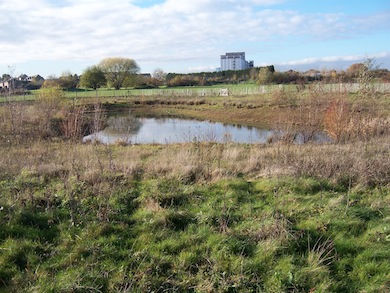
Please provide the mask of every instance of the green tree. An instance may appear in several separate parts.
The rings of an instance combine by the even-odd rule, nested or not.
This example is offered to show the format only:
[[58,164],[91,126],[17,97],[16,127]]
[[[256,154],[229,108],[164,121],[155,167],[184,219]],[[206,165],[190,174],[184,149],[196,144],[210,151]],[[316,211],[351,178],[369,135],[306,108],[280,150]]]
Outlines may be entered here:
[[142,77],[137,74],[129,74],[124,80],[122,84],[122,87],[126,87],[126,88],[130,87],[134,87],[138,85],[142,79]]
[[73,74],[69,71],[64,71],[58,81],[59,86],[64,89],[72,89],[76,88],[79,82],[79,76],[78,78],[77,74]]
[[120,89],[126,80],[140,71],[140,69],[138,65],[133,59],[120,57],[113,57],[109,58],[104,58],[99,64],[99,66],[104,73],[107,80],[108,84],[116,89]]
[[59,80],[59,78],[54,75],[49,75],[44,81],[42,87],[43,88],[60,88],[61,86]]
[[6,81],[10,79],[11,79],[11,75],[9,74],[3,74],[1,78],[2,81]]
[[95,65],[96,66],[91,66],[87,68],[84,70],[80,79],[80,83],[82,86],[96,90],[107,83],[107,81],[105,75],[103,71],[100,67]]

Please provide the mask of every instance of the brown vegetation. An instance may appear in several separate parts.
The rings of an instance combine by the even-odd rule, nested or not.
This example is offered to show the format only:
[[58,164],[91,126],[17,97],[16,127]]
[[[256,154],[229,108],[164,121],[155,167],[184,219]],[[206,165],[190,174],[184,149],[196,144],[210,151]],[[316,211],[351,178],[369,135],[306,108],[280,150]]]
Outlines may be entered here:
[[383,138],[365,142],[337,145],[332,144],[318,145],[290,145],[282,144],[260,145],[219,144],[209,143],[191,143],[179,145],[153,146],[138,146],[128,147],[41,141],[37,141],[30,144],[16,146],[9,142],[3,142],[2,149],[3,154],[0,159],[0,173],[4,176],[14,176],[23,171],[30,172],[44,177],[59,173],[77,177],[86,181],[98,181],[101,174],[110,174],[114,176],[136,178],[157,178],[161,177],[178,178],[187,182],[246,176],[247,180],[263,177],[281,176],[285,175],[298,177],[307,176],[330,179],[336,182],[341,182],[368,185],[382,185],[390,182],[390,148],[387,138]]

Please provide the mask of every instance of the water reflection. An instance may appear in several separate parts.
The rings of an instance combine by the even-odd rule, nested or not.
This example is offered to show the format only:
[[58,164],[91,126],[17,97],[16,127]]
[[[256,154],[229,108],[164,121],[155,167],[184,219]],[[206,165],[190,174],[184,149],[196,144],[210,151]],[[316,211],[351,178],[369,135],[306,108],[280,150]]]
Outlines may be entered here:
[[[83,142],[96,141],[106,144],[124,143],[129,144],[144,144],[153,143],[164,144],[200,141],[217,142],[260,143],[264,143],[271,140],[277,136],[278,132],[273,130],[242,126],[243,125],[232,125],[207,121],[202,121],[174,118],[153,118],[147,117],[137,118],[130,115],[124,116],[113,116],[108,119],[108,125],[104,130],[84,137]],[[302,143],[302,137],[298,135],[296,142]],[[315,138],[317,140],[323,140],[323,136]]]

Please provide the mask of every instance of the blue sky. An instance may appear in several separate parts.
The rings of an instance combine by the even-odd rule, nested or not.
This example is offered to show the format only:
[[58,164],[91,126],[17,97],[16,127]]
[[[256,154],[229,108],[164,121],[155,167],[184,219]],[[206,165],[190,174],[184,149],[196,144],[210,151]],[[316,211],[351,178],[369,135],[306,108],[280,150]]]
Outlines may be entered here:
[[220,56],[227,52],[244,51],[248,60],[254,60],[255,66],[274,65],[277,70],[307,70],[312,68],[320,70],[335,69],[341,70],[368,57],[373,57],[381,68],[390,68],[390,1],[380,0],[337,0],[318,1],[296,0],[91,0],[36,0],[32,1],[18,0],[0,0],[0,74],[9,72],[9,67],[14,68],[13,75],[24,73],[30,75],[39,74],[45,77],[52,75],[60,76],[64,71],[79,74],[88,66],[96,64],[105,57],[121,56],[135,59],[143,72],[153,72],[157,67],[167,72],[184,72],[211,71],[220,66]]

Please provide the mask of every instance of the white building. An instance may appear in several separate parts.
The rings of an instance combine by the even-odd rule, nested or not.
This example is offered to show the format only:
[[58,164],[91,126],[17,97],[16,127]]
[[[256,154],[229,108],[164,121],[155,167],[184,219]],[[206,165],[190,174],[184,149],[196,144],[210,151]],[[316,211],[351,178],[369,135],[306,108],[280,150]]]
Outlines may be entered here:
[[233,52],[231,53],[226,53],[225,55],[221,55],[221,69],[222,71],[231,70],[242,70],[250,68],[253,68],[254,64],[253,61],[246,61],[245,58],[245,52]]

